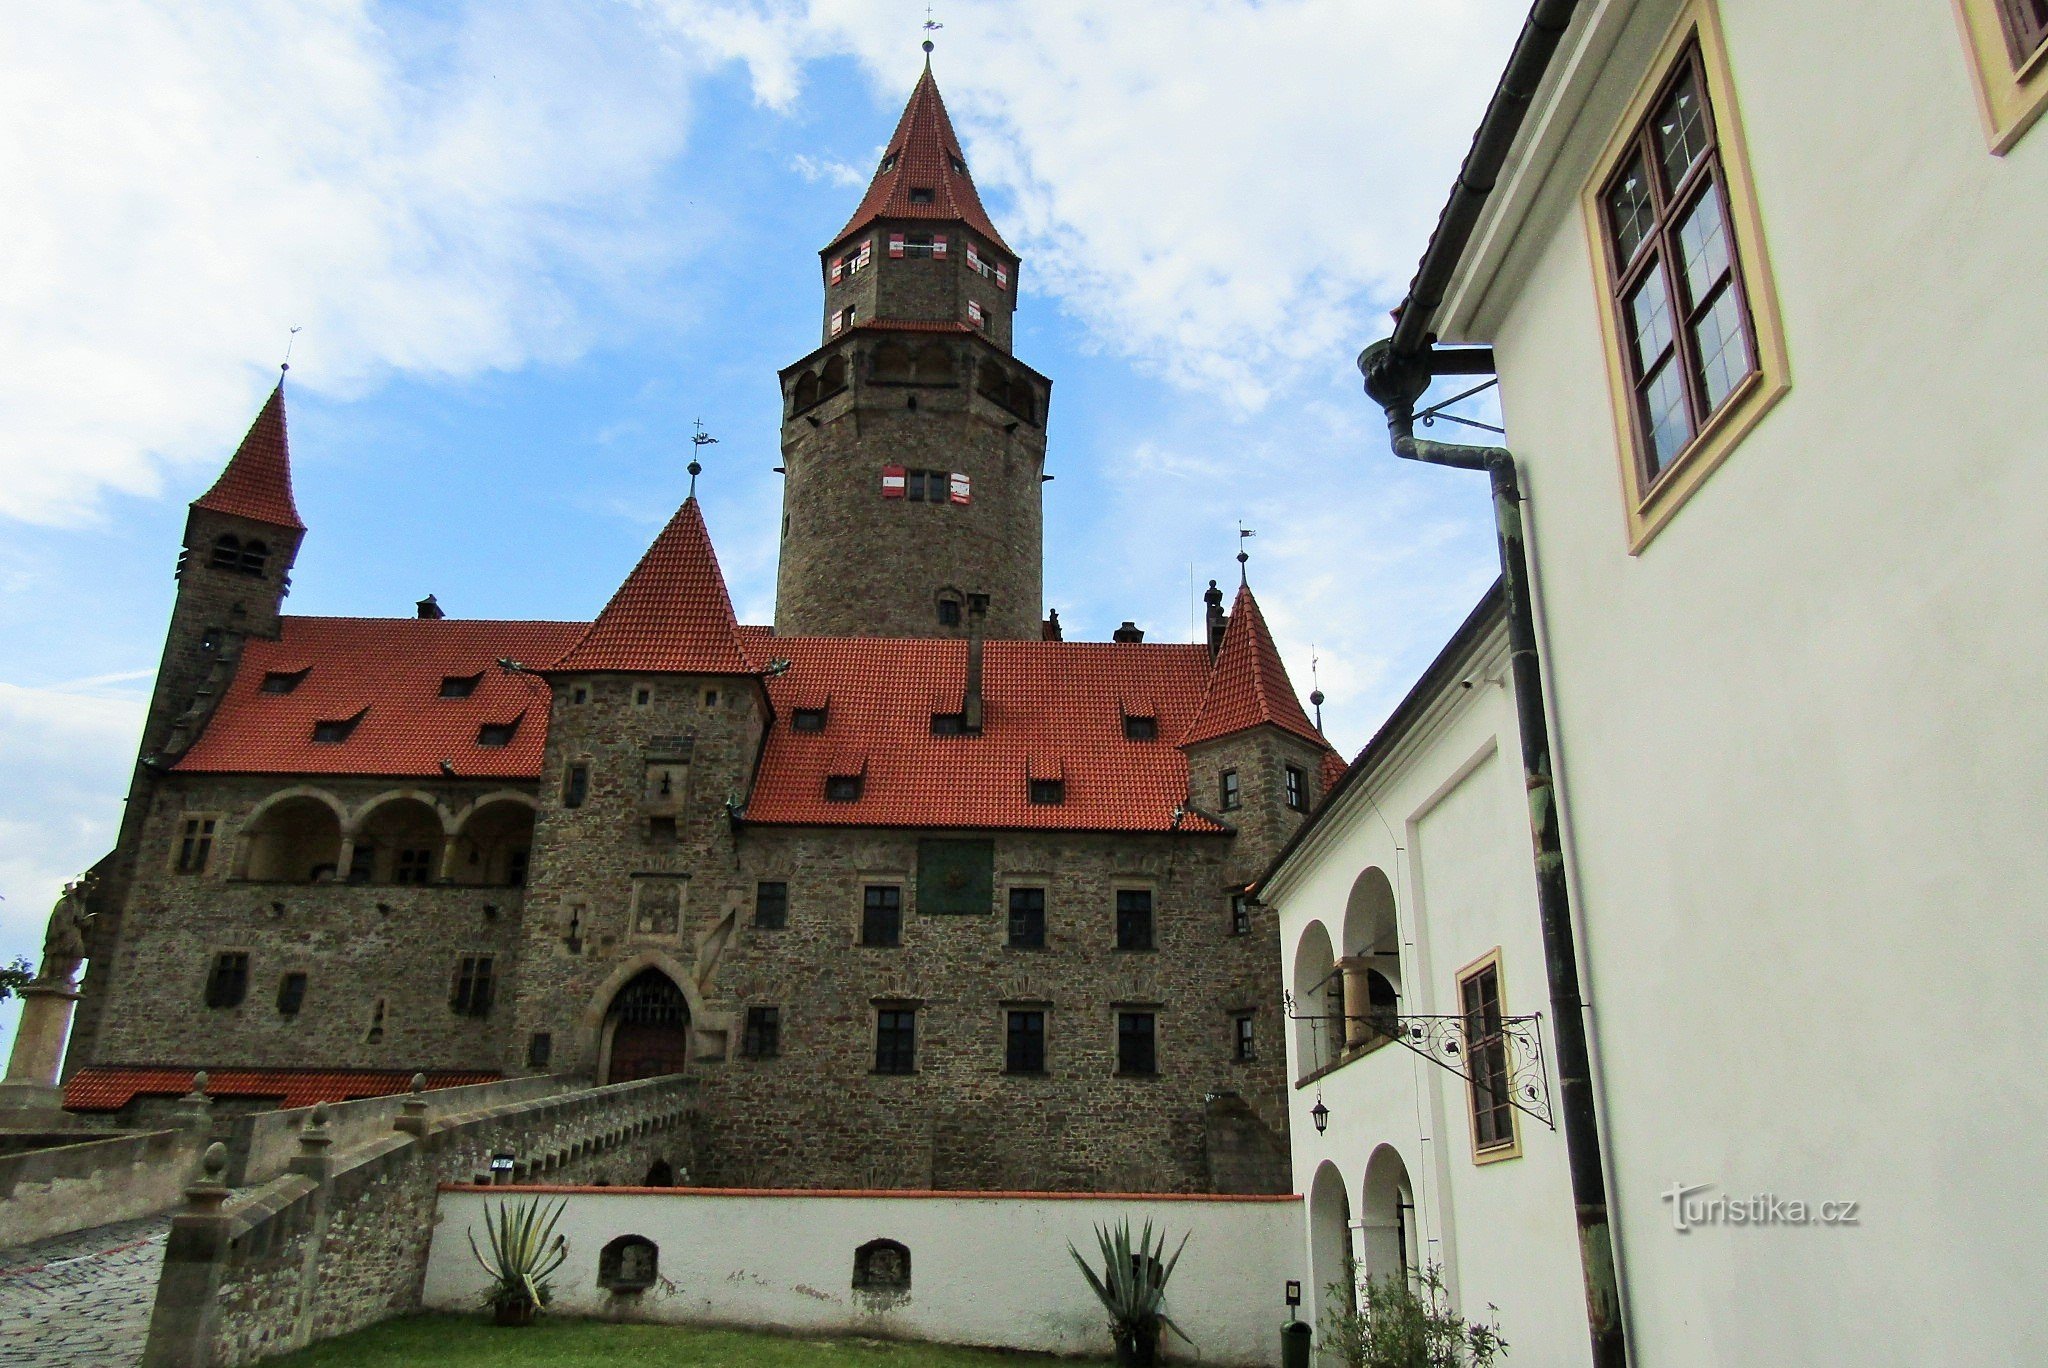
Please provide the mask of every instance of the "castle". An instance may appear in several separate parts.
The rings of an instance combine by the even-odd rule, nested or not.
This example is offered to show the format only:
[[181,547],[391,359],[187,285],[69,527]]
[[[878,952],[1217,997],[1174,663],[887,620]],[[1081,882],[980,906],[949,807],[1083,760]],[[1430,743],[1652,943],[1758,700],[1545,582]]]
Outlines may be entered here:
[[282,383],[215,484],[190,506],[170,626],[119,841],[91,882],[90,965],[73,1028],[65,1095],[71,1110],[137,1118],[187,1090],[203,1068],[219,1106],[256,1108],[393,1092],[418,1070],[435,1086],[537,1072],[609,1081],[680,1072],[698,1080],[694,1182],[734,1186],[1258,1192],[1288,1190],[1277,927],[1245,893],[1342,767],[1299,703],[1248,586],[1227,613],[1212,581],[1205,643],[1149,644],[1128,623],[1111,642],[1065,641],[1041,603],[1043,436],[1050,382],[1010,354],[1022,265],[986,214],[928,66],[856,211],[822,255],[822,344],[782,371],[785,494],[774,626],[738,624],[697,500],[687,500],[592,622],[457,621],[426,599],[415,619],[293,617],[281,610],[304,526],[293,500]]

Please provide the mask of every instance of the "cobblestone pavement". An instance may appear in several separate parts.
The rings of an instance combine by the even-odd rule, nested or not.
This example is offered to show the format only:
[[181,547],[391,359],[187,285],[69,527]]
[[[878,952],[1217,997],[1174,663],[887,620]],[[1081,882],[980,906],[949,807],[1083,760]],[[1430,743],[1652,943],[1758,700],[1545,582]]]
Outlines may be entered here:
[[0,1251],[0,1368],[133,1368],[140,1358],[165,1247],[169,1218],[162,1216],[103,1226]]

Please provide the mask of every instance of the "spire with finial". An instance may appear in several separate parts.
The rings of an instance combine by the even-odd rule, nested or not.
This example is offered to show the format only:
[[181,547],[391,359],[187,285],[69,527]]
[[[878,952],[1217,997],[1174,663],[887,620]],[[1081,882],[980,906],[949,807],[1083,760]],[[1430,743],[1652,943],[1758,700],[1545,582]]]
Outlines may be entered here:
[[1309,700],[1314,710],[1314,722],[1318,732],[1323,732],[1323,723],[1321,708],[1325,698],[1324,692],[1320,689],[1319,678],[1319,658],[1315,644],[1311,644],[1311,662],[1312,690],[1309,696]]
[[1255,531],[1247,528],[1239,521],[1238,533],[1240,549],[1235,558],[1240,566],[1241,586],[1248,585],[1248,552],[1245,547],[1245,540],[1256,535]]
[[694,420],[693,449],[692,458],[686,468],[690,477],[689,498],[695,499],[696,479],[702,471],[701,464],[696,455],[709,445],[717,443],[717,439],[706,432],[700,418]]
[[193,509],[226,514],[296,531],[305,531],[293,498],[283,387],[288,362],[281,365],[279,379],[215,485],[191,504]]

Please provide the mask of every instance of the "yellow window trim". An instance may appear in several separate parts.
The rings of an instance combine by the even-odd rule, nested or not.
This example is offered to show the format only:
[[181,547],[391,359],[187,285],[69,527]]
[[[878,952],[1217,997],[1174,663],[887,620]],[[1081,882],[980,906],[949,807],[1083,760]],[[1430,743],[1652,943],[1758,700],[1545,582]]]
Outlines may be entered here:
[[[1639,554],[1706,478],[1791,387],[1780,310],[1717,12],[1710,0],[1693,0],[1683,7],[1580,194],[1599,299],[1599,317],[1611,392],[1629,555]],[[1625,154],[1678,57],[1695,38],[1700,50],[1733,220],[1736,253],[1757,347],[1757,370],[1729,397],[1682,451],[1644,488],[1637,454],[1632,390],[1624,361],[1623,342],[1612,302],[1615,291],[1607,254],[1600,192]]]
[[[1464,1113],[1473,1164],[1481,1166],[1520,1157],[1522,1132],[1517,1108],[1510,1106],[1508,1115],[1511,1138],[1509,1144],[1479,1149],[1473,1113],[1475,1084],[1467,1077],[1467,1103]],[[1507,1014],[1505,980],[1501,967],[1501,948],[1497,946],[1457,971],[1454,977],[1454,1004],[1461,1020],[1464,1012],[1463,990],[1466,982],[1485,969],[1493,968],[1503,1017]],[[1470,1061],[1469,1043],[1465,1054]]]
[[1970,59],[1969,65],[1990,152],[2001,156],[2009,151],[2048,107],[2048,44],[2015,69],[1996,0],[1954,0],[1954,9]]

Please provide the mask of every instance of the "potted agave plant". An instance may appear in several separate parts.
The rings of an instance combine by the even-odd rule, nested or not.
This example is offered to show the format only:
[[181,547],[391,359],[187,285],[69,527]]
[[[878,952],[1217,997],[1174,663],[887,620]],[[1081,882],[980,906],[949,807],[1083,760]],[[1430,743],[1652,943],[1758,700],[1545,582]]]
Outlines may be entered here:
[[507,1201],[485,1210],[488,1257],[475,1239],[473,1226],[466,1233],[472,1253],[491,1279],[482,1299],[492,1311],[497,1324],[505,1326],[529,1326],[551,1295],[550,1279],[567,1258],[566,1239],[554,1232],[567,1204],[558,1200],[550,1209],[537,1198],[514,1203]]
[[1165,1287],[1189,1238],[1185,1234],[1170,1258],[1164,1259],[1166,1237],[1163,1230],[1154,1243],[1152,1224],[1147,1221],[1134,1242],[1127,1218],[1113,1227],[1097,1226],[1098,1244],[1103,1266],[1099,1273],[1070,1242],[1068,1250],[1107,1313],[1118,1365],[1147,1366],[1158,1363],[1161,1329],[1192,1345],[1188,1337],[1162,1310]]

